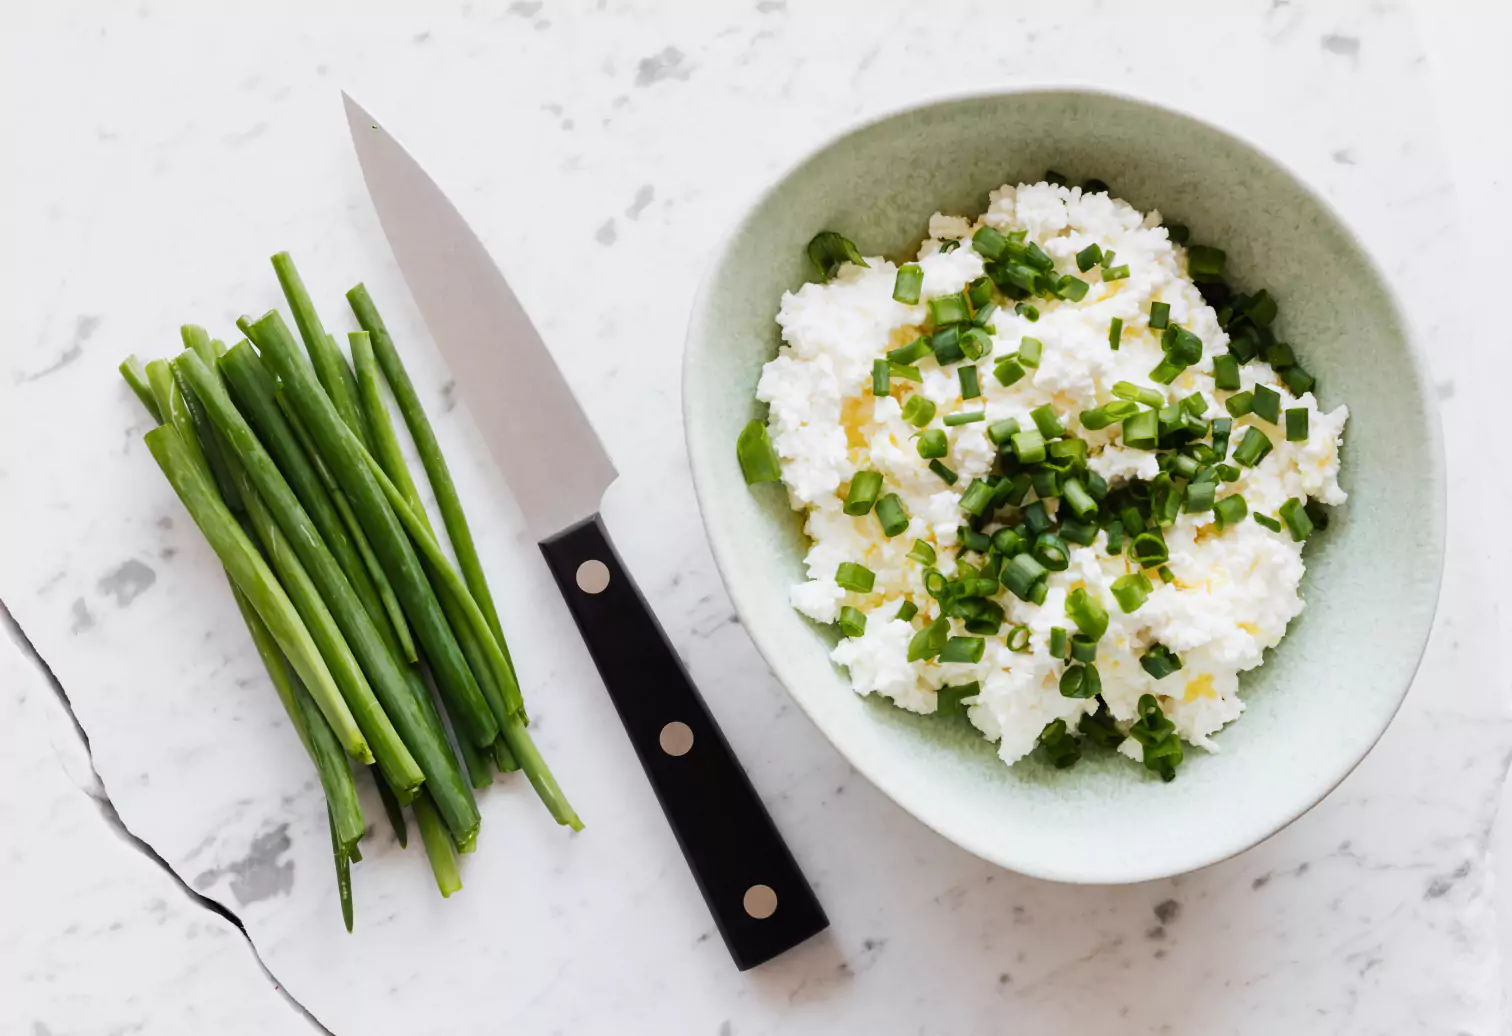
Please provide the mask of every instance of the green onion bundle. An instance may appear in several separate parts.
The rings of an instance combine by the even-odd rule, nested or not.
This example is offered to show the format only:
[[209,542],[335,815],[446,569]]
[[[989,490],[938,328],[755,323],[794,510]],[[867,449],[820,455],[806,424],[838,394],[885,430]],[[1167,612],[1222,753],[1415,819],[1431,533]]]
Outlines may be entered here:
[[[554,819],[576,831],[583,827],[529,735],[521,689],[463,507],[425,411],[373,302],[361,284],[347,294],[361,331],[351,333],[352,364],[326,331],[290,257],[282,252],[271,260],[305,347],[301,351],[278,312],[237,321],[248,337],[227,348],[194,324],[181,330],[185,349],[171,360],[123,360],[119,372],[159,425],[145,436],[150,452],[222,563],[253,642],[290,721],[316,768],[325,795],[344,924],[353,928],[350,864],[359,860],[364,824],[349,759],[368,767],[401,847],[409,841],[403,806],[411,807],[440,892],[446,897],[461,887],[457,856],[474,850],[481,819],[473,791],[491,783],[493,770],[522,770]],[[387,383],[418,451],[456,561],[443,550],[402,452],[379,382]],[[759,476],[776,467],[764,430],[752,435],[750,473]]]

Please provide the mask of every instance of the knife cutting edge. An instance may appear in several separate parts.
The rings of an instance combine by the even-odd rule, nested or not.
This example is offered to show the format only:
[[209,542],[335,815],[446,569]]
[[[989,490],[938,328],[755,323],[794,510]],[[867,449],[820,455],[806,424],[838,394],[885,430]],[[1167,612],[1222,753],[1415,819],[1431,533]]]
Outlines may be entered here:
[[[741,971],[761,964],[828,926],[824,912],[715,721],[616,552],[597,512],[604,492],[617,475],[612,463],[536,329],[481,242],[446,196],[407,151],[349,96],[343,93],[351,133],[370,195],[406,282],[477,423],[566,601],[729,951]],[[549,439],[550,452],[532,447]]]

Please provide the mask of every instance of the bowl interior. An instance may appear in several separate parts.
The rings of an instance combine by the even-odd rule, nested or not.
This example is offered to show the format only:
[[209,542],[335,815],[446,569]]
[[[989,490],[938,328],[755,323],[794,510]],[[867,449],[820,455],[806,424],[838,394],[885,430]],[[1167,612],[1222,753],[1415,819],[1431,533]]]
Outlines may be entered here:
[[[1300,815],[1339,782],[1377,740],[1402,700],[1421,653],[1436,602],[1443,538],[1442,448],[1426,378],[1382,277],[1332,210],[1274,161],[1215,127],[1143,102],[1084,90],[994,94],[942,102],[887,117],[829,143],[775,184],[735,230],[705,281],[690,327],[684,371],[685,426],[697,493],[719,567],[741,618],[780,680],[850,762],[920,820],[982,857],[1031,875],[1082,882],[1137,881],[1186,871],[1246,849]],[[990,190],[1005,182],[1037,181],[1051,167],[1075,182],[1096,176],[1138,208],[1189,224],[1194,239],[1226,249],[1230,281],[1243,290],[1267,286],[1282,306],[1278,330],[1318,378],[1322,404],[1350,406],[1341,482],[1352,497],[1307,549],[1306,610],[1265,664],[1242,681],[1248,712],[1219,736],[1220,754],[1191,749],[1178,779],[1168,786],[1121,757],[1092,752],[1074,769],[1058,772],[1030,758],[1008,769],[970,725],[908,714],[881,700],[859,698],[827,656],[836,636],[790,609],[787,588],[803,578],[801,522],[779,486],[746,487],[736,461],[734,443],[742,425],[766,409],[753,400],[760,369],[781,344],[775,317],[780,296],[810,277],[803,248],[815,232],[834,228],[855,240],[863,253],[897,257],[917,247],[932,212],[979,214]]]

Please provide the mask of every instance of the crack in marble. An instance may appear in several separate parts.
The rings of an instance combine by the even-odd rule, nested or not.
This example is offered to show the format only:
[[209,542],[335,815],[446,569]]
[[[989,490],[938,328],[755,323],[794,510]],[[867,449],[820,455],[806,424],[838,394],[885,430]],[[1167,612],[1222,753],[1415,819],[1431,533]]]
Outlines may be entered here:
[[240,918],[226,906],[194,890],[153,846],[130,829],[115,806],[94,764],[89,735],[82,725],[65,690],[52,669],[6,607],[0,600],[0,628],[7,630],[16,646],[37,667],[71,721],[84,752],[92,779],[92,787],[78,787],[78,791],[92,802],[103,823],[118,838],[158,867],[191,903],[228,921],[240,932],[255,963],[285,1002],[310,1025],[313,1032],[334,1036],[307,1008],[292,996],[263,960]]

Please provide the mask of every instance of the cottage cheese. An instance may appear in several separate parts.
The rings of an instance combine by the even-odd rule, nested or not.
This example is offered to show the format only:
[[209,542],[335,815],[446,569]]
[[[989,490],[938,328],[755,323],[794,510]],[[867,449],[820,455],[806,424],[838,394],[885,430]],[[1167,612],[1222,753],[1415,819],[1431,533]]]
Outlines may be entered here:
[[[936,547],[939,571],[954,576],[961,495],[972,479],[989,473],[997,452],[985,433],[988,423],[1011,417],[1031,427],[1030,410],[1049,402],[1072,433],[1090,443],[1089,468],[1115,486],[1158,474],[1155,453],[1121,446],[1119,425],[1095,432],[1079,426],[1079,412],[1109,402],[1117,380],[1155,388],[1172,400],[1200,392],[1217,407],[1233,393],[1215,389],[1212,359],[1226,350],[1228,338],[1187,273],[1186,250],[1171,243],[1158,213],[1144,214],[1108,195],[1042,183],[998,189],[980,220],[936,214],[917,260],[923,271],[922,303],[908,306],[892,299],[897,266],[883,257],[867,257],[867,268],[845,263],[832,281],[785,294],[777,318],[785,345],[763,371],[756,396],[770,405],[768,424],[792,507],[807,513],[807,581],[792,588],[792,606],[819,623],[834,623],[846,604],[868,616],[863,636],[841,640],[833,653],[858,694],[881,694],[911,712],[932,713],[940,686],[978,681],[982,693],[968,702],[970,718],[1010,765],[1032,750],[1044,725],[1060,717],[1071,727],[1098,702],[1062,697],[1057,684],[1065,664],[1047,651],[1052,626],[1073,629],[1064,609],[1067,593],[1080,586],[1103,602],[1111,620],[1097,657],[1103,698],[1123,730],[1135,720],[1139,696],[1153,692],[1184,740],[1216,752],[1211,735],[1243,712],[1237,676],[1259,665],[1302,609],[1303,545],[1248,518],[1219,532],[1212,513],[1182,515],[1165,531],[1174,583],[1154,579],[1148,602],[1124,615],[1109,592],[1111,583],[1132,568],[1125,556],[1109,556],[1104,533],[1091,546],[1073,546],[1066,571],[1049,573],[1046,601],[1038,607],[998,588],[1007,623],[1029,626],[1031,651],[1016,654],[992,636],[978,664],[907,661],[908,645],[916,630],[939,613],[922,584],[922,566],[905,556],[918,539]],[[1094,242],[1130,269],[1127,279],[1105,283],[1091,270],[1089,291],[1079,303],[1035,299],[1042,316],[1033,323],[1004,308],[994,317],[993,355],[978,360],[983,397],[963,403],[956,371],[922,359],[923,383],[894,380],[891,397],[871,396],[872,361],[917,336],[927,319],[926,300],[961,290],[985,271],[968,238],[982,225],[1026,232],[1055,261],[1057,273],[1076,273],[1075,254]],[[1334,506],[1346,500],[1337,480],[1346,407],[1324,412],[1310,392],[1295,399],[1266,364],[1257,361],[1240,368],[1244,390],[1262,382],[1280,393],[1283,408],[1306,407],[1311,428],[1306,442],[1287,442],[1283,431],[1253,415],[1234,420],[1233,445],[1253,423],[1267,432],[1275,447],[1262,462],[1218,493],[1242,492],[1251,510],[1273,515],[1288,498],[1309,497]],[[985,408],[987,421],[945,429],[957,484],[948,487],[920,458],[901,404],[920,391],[944,414]],[[1167,387],[1152,384],[1148,374],[1162,357],[1158,334],[1147,326],[1150,302],[1168,303],[1171,319],[1203,339],[1203,358]],[[906,532],[887,539],[874,515],[850,517],[841,510],[851,477],[860,470],[877,470],[911,516]],[[1013,353],[1026,335],[1044,342],[1041,366],[1008,388],[992,378],[993,358]],[[1144,671],[1138,658],[1157,642],[1180,654],[1184,668],[1158,682]],[[834,582],[839,564],[862,563],[877,575],[873,593],[846,592]],[[1120,350],[1109,349],[1107,328],[1115,316],[1123,321]],[[912,623],[895,617],[905,599],[920,609]],[[1140,744],[1128,738],[1120,750],[1140,759]]]

